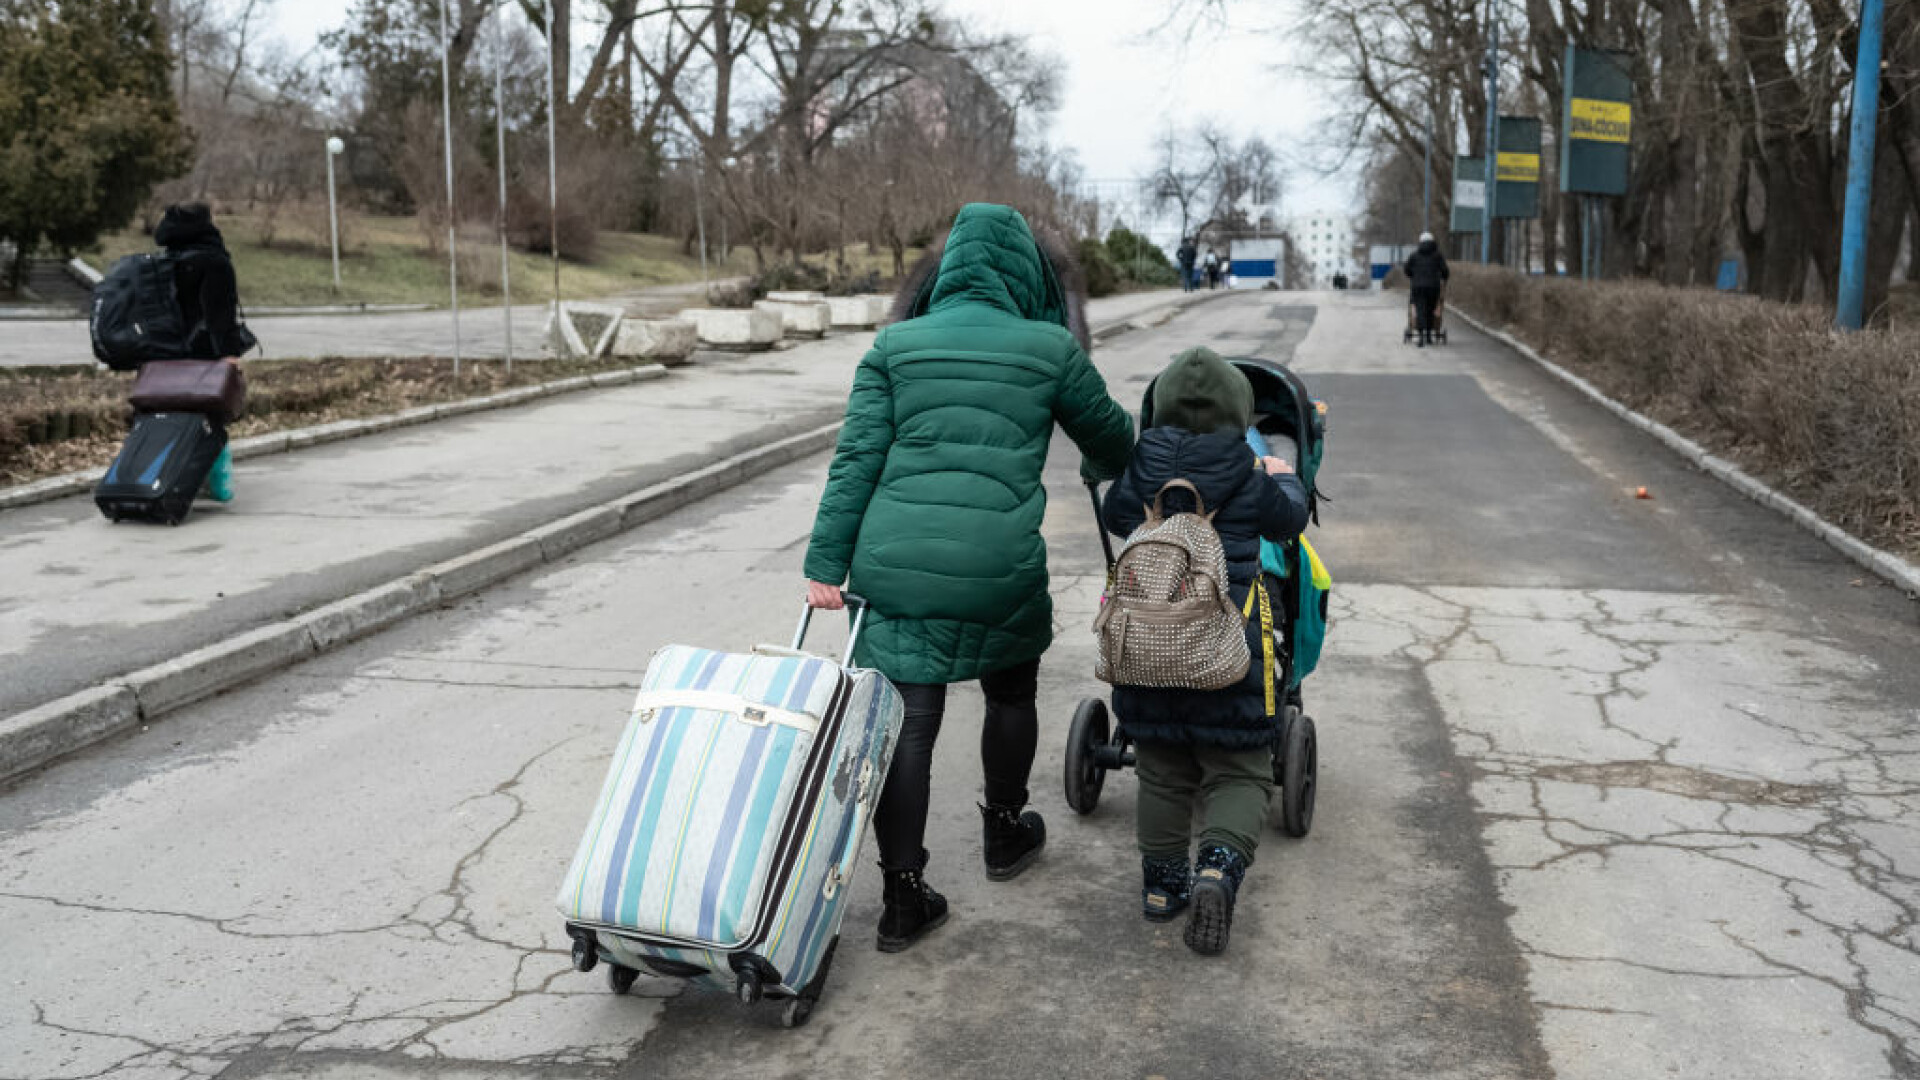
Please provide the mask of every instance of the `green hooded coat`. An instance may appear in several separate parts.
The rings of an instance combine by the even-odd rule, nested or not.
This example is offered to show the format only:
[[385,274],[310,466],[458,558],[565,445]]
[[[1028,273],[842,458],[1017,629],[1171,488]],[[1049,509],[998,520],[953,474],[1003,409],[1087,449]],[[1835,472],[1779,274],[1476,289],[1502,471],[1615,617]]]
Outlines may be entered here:
[[1083,472],[1108,480],[1125,468],[1132,442],[1132,418],[1114,401],[1071,326],[1080,324],[1077,296],[1066,289],[1022,216],[1010,207],[973,203],[960,210],[932,275],[903,289],[907,319],[883,329],[858,368],[803,569],[808,580],[847,586],[872,602],[855,658],[900,683],[947,683],[967,680],[1039,657],[1051,643],[1052,615],[1041,523],[1045,506],[1042,470],[1056,421],[1086,456]]

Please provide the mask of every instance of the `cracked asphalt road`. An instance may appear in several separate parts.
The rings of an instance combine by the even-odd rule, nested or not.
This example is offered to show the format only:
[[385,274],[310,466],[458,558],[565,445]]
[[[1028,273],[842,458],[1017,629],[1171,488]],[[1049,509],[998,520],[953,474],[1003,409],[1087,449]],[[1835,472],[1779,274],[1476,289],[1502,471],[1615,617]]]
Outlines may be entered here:
[[1306,692],[1322,738],[1320,812],[1306,841],[1270,833],[1248,882],[1229,955],[1206,962],[1137,917],[1131,776],[1113,776],[1097,813],[1073,817],[1058,791],[1066,717],[1094,684],[1088,635],[1101,567],[1070,450],[1056,444],[1048,527],[1060,637],[1042,667],[1043,738],[1033,792],[1051,827],[1044,859],[1015,883],[988,884],[978,870],[977,692],[958,692],[937,757],[930,879],[954,900],[954,920],[909,954],[872,951],[878,880],[862,874],[829,991],[810,1028],[788,1033],[775,1014],[644,978],[627,999],[570,970],[552,900],[648,653],[669,639],[736,647],[789,634],[803,546],[825,459],[801,463],[467,601],[190,710],[0,792],[0,1077],[583,1078],[713,1076],[1686,1078],[1920,1077],[1920,621],[1915,607],[1787,524],[1717,485],[1462,325],[1446,350],[1401,349],[1396,301],[1348,294],[1254,294],[1209,306],[1100,350],[1114,392],[1131,405],[1167,354],[1193,342],[1293,359],[1332,409],[1321,548],[1338,582],[1330,648]]

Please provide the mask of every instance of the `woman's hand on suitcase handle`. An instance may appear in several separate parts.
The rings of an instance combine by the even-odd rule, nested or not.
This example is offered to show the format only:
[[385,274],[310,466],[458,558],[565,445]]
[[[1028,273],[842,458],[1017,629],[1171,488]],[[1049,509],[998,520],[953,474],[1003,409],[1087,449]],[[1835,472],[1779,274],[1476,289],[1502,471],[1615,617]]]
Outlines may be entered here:
[[812,608],[828,610],[839,610],[846,606],[840,586],[808,581],[806,603]]
[[1294,473],[1293,468],[1283,459],[1271,456],[1261,458],[1261,465],[1269,476]]

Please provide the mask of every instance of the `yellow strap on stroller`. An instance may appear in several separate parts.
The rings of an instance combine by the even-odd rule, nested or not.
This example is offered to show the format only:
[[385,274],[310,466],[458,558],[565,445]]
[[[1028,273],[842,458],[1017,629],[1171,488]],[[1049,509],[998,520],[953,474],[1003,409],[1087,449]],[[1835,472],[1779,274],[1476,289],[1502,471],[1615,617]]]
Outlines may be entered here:
[[1243,617],[1251,618],[1257,597],[1262,631],[1262,666],[1266,716],[1272,717],[1277,715],[1275,680],[1275,653],[1273,641],[1273,621],[1271,605],[1268,593],[1264,586],[1263,577],[1257,573],[1243,610]]
[[1299,541],[1310,563],[1312,583],[1316,589],[1323,592],[1330,591],[1332,584],[1330,573],[1327,569],[1304,534]]

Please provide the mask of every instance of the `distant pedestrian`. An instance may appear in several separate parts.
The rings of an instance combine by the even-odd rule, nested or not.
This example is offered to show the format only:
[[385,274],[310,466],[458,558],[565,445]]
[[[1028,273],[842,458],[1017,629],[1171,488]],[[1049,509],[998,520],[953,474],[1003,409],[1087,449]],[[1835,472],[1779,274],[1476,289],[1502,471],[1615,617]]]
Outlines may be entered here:
[[1184,291],[1195,291],[1195,268],[1198,255],[1197,246],[1193,238],[1184,237],[1177,251],[1176,260],[1180,270],[1181,282]]
[[[1137,840],[1142,859],[1142,913],[1152,922],[1171,919],[1192,903],[1184,941],[1196,952],[1212,955],[1225,948],[1238,889],[1255,853],[1273,786],[1271,748],[1278,721],[1269,704],[1285,686],[1263,684],[1275,674],[1261,617],[1246,619],[1246,646],[1253,659],[1244,676],[1221,689],[1205,691],[1115,684],[1112,699],[1115,714],[1137,744]],[[1127,469],[1105,496],[1101,517],[1108,531],[1127,536],[1154,515],[1196,511],[1207,515],[1225,553],[1226,589],[1236,614],[1258,609],[1262,539],[1281,543],[1297,536],[1308,522],[1308,495],[1292,468],[1280,457],[1257,458],[1245,438],[1254,408],[1254,391],[1245,374],[1207,348],[1184,351],[1159,375],[1150,388],[1153,426],[1143,431]],[[1189,864],[1196,808],[1199,816],[1198,859]],[[1183,657],[1198,666],[1202,657]]]
[[1081,448],[1086,479],[1111,479],[1127,464],[1133,425],[1090,360],[1083,280],[1065,245],[1036,238],[1020,213],[1008,206],[972,204],[961,209],[947,238],[924,258],[899,290],[894,323],[880,333],[858,368],[804,562],[809,605],[841,608],[843,583],[871,603],[854,659],[892,679],[905,699],[905,721],[874,819],[885,889],[877,943],[882,952],[905,950],[947,918],[947,901],[924,880],[933,751],[950,683],[978,680],[987,701],[980,748],[984,777],[983,858],[989,880],[1008,880],[1029,866],[1045,842],[1044,821],[1026,805],[1038,735],[1037,684],[1040,658],[1052,641],[1053,619],[1042,530],[1046,498],[1041,475],[1056,424]]
[[1204,256],[1203,267],[1209,290],[1215,289],[1219,286],[1221,266],[1218,255],[1210,245]]
[[[257,343],[240,319],[236,276],[231,256],[205,203],[169,205],[154,233],[154,240],[173,257],[175,293],[187,332],[186,358],[236,362]],[[208,496],[225,503],[233,498],[231,448],[222,450],[205,483]]]
[[1435,309],[1440,301],[1443,288],[1450,275],[1448,264],[1431,232],[1422,232],[1416,251],[1406,261],[1405,272],[1409,280],[1411,299],[1416,311],[1416,326],[1419,347],[1424,347],[1433,341]]

